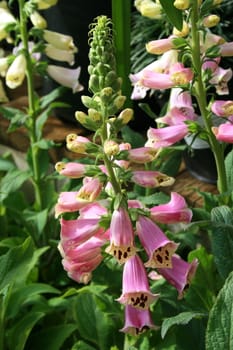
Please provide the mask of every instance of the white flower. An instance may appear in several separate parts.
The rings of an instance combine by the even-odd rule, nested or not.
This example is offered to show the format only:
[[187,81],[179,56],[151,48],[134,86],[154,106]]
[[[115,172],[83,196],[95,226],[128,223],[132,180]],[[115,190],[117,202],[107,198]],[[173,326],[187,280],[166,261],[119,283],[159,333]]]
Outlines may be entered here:
[[1,79],[0,82],[0,103],[4,103],[9,101],[6,95],[3,85]]
[[48,30],[44,30],[43,35],[44,38],[47,42],[48,43],[59,49],[64,50],[68,50],[74,53],[77,52],[77,48],[74,44],[73,39],[71,36]]
[[70,63],[68,64],[73,65],[74,63],[74,56],[73,52],[67,50],[63,50],[59,49],[54,46],[50,44],[47,44],[45,47],[45,52],[48,57],[55,60]]
[[44,17],[42,17],[38,11],[35,11],[31,13],[30,18],[31,21],[34,27],[41,29],[45,29],[47,26],[47,22]]
[[79,83],[79,79],[81,68],[79,67],[75,69],[72,69],[61,67],[54,65],[48,65],[47,71],[50,77],[55,80],[55,81],[61,85],[72,89],[73,93],[75,93],[83,90],[83,86]]
[[7,70],[9,66],[8,62],[8,58],[6,57],[1,57],[0,60],[0,76],[5,77]]
[[10,11],[2,7],[0,7],[0,40],[7,38],[8,34],[5,30],[5,29],[7,25],[16,23],[16,19],[14,17],[10,12]]
[[17,56],[13,62],[10,66],[7,72],[6,77],[6,84],[9,88],[14,89],[21,85],[25,77],[26,65],[26,60],[24,56],[24,55],[21,54]]
[[36,3],[39,10],[47,9],[51,7],[56,5],[58,1],[59,0],[35,0]]

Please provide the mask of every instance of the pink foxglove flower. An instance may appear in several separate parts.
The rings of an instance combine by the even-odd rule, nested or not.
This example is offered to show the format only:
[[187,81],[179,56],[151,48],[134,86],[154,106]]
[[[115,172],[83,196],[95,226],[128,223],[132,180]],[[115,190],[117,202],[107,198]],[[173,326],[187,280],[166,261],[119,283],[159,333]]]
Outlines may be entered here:
[[81,69],[80,67],[73,69],[71,69],[54,65],[48,65],[47,70],[48,73],[51,78],[61,85],[67,87],[67,88],[71,88],[73,93],[79,92],[83,90],[83,87],[79,82],[80,73]]
[[109,205],[108,200],[101,200],[103,201],[94,202],[89,204],[81,209],[80,210],[79,212],[80,216],[78,217],[83,218],[99,218],[103,215],[106,215],[107,213],[107,209],[106,209],[108,206]]
[[211,111],[215,114],[220,117],[229,117],[233,116],[233,101],[231,100],[217,100],[219,101],[214,101],[211,106]]
[[153,301],[158,298],[158,295],[152,294],[150,290],[149,285],[147,274],[144,266],[139,256],[135,255],[127,260],[124,265],[123,274],[123,278],[122,295],[116,300],[123,304],[130,305],[136,308],[144,309],[148,308]]
[[139,147],[141,148],[136,148],[128,150],[128,159],[130,162],[142,164],[153,161],[156,158],[157,152],[153,147]]
[[223,142],[230,143],[232,144],[233,142],[233,124],[229,122],[230,123],[226,122],[227,123],[222,124],[218,127],[212,127],[212,130],[215,135],[216,139]]
[[144,216],[139,216],[136,226],[136,231],[143,246],[144,247],[149,259],[144,266],[154,268],[163,267],[172,268],[172,261],[171,259],[178,246],[175,242],[169,240],[159,227],[150,219]]
[[175,179],[167,175],[157,171],[156,171],[137,170],[132,172],[132,176],[131,180],[135,183],[141,186],[150,188],[170,186],[174,184]]
[[60,221],[61,227],[61,241],[63,251],[65,252],[68,250],[73,249],[78,245],[86,241],[90,238],[96,234],[100,234],[104,232],[103,228],[100,228],[99,223],[99,219],[84,219],[66,220],[62,217]]
[[176,254],[172,256],[172,268],[168,269],[169,268],[159,268],[158,271],[166,280],[178,290],[179,294],[178,298],[181,299],[183,296],[185,289],[187,288],[195,274],[198,264],[197,258],[190,263],[187,262],[182,259],[177,255]]
[[147,133],[148,140],[145,145],[147,147],[152,147],[156,149],[162,148],[164,147],[168,147],[181,140],[188,134],[188,129],[187,125],[183,124],[178,124],[180,125],[174,125],[162,128],[154,129],[156,128],[149,128],[148,132]]
[[172,79],[170,74],[160,73],[148,70],[146,70],[143,72],[143,76],[140,81],[140,84],[146,87],[151,89],[160,90],[169,89],[176,85]]
[[86,153],[88,149],[88,145],[92,144],[91,143],[89,139],[85,137],[74,134],[68,134],[66,138],[67,148],[71,151],[77,153],[84,154]]
[[83,283],[86,284],[91,280],[92,276],[92,271],[96,269],[98,265],[102,262],[103,258],[101,254],[98,254],[93,258],[81,263],[76,263],[72,261],[64,259],[62,260],[62,264],[65,270],[66,270],[69,277],[79,283]]
[[117,259],[120,264],[124,263],[132,256],[136,254],[136,248],[134,244],[134,233],[132,223],[127,210],[121,207],[118,209],[113,211],[110,227],[110,246],[107,247],[106,250],[107,253],[113,255]]
[[136,308],[131,306],[132,305],[126,305],[125,310],[125,322],[124,326],[121,330],[122,332],[131,334],[131,335],[135,336],[140,334],[151,328],[154,329],[158,328],[154,325],[154,324],[152,320],[150,312],[148,309],[142,310]]
[[191,82],[193,78],[193,71],[189,68],[185,68],[183,64],[179,62],[178,62],[171,66],[171,67],[169,71],[171,80],[174,84],[175,85],[185,85]]
[[66,176],[70,178],[80,178],[84,177],[86,169],[86,167],[84,164],[80,163],[71,162],[65,163],[63,162],[59,162],[55,164],[55,168],[58,173],[62,175]]
[[172,88],[171,91],[169,102],[169,109],[167,113],[164,117],[158,118],[156,120],[157,123],[162,123],[170,125],[174,125],[181,124],[187,120],[194,120],[196,117],[192,103],[191,95],[188,91],[184,91],[180,88]]
[[224,57],[229,57],[233,56],[233,42],[226,42],[219,45],[220,51],[220,55]]
[[173,39],[174,41],[175,36],[170,36],[170,37],[162,39],[156,40],[151,41],[146,44],[146,49],[148,53],[153,54],[160,55],[174,48]]
[[219,95],[225,95],[229,94],[228,83],[228,82],[232,77],[232,71],[229,67],[229,69],[224,69],[220,67],[218,67],[214,72],[212,75],[212,77],[209,82],[210,82],[210,84],[214,85],[216,89],[216,93]]
[[165,204],[161,204],[150,208],[150,214],[151,219],[155,221],[160,223],[171,224],[180,222],[184,223],[188,223],[191,221],[192,217],[192,212],[187,206],[185,199],[179,194],[175,192],[171,192],[171,198],[169,202]]

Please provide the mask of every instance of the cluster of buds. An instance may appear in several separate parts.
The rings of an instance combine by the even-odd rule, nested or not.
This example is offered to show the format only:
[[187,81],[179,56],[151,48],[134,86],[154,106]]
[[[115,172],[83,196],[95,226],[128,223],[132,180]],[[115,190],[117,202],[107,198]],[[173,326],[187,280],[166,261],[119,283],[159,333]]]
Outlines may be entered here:
[[[83,183],[77,191],[60,192],[55,209],[56,215],[60,219],[61,231],[59,250],[62,256],[62,263],[70,278],[80,283],[87,283],[91,280],[94,270],[110,256],[123,267],[122,292],[117,301],[125,306],[125,324],[121,331],[136,335],[149,328],[155,328],[150,311],[151,304],[155,302],[160,295],[151,293],[149,279],[149,272],[155,272],[165,279],[178,290],[178,297],[182,297],[185,290],[195,273],[197,261],[189,263],[185,261],[177,254],[178,244],[168,238],[159,225],[179,223],[189,223],[192,217],[192,213],[182,196],[173,191],[167,203],[148,208],[139,200],[128,199],[127,191],[132,183],[145,187],[156,188],[163,186],[172,186],[174,178],[153,170],[144,170],[142,164],[149,163],[156,159],[157,149],[149,146],[134,148],[128,143],[119,142],[119,129],[131,119],[132,111],[128,108],[122,110],[124,98],[121,94],[121,80],[116,76],[114,48],[111,30],[111,22],[106,16],[100,16],[92,26],[90,33],[90,62],[89,71],[90,75],[89,88],[93,93],[92,97],[83,96],[83,103],[88,109],[87,115],[80,111],[76,112],[77,119],[95,133],[93,140],[98,136],[98,145],[86,138],[72,134],[67,136],[67,145],[69,150],[79,153],[79,157],[89,157],[96,160],[91,164],[84,164],[80,162],[60,162],[56,164],[56,169],[60,174],[73,179],[83,179]],[[72,213],[71,220],[68,213]]]
[[[80,74],[80,67],[72,69],[51,64],[46,66],[44,61],[40,66],[39,62],[42,52],[51,59],[57,62],[65,62],[70,65],[74,65],[75,59],[76,47],[71,36],[48,30],[46,20],[39,11],[48,9],[52,6],[56,5],[57,0],[30,0],[24,2],[22,11],[20,11],[20,22],[31,28],[26,34],[19,31],[23,30],[18,25],[18,21],[12,13],[6,1],[0,1],[0,40],[5,40],[14,45],[12,53],[5,56],[3,52],[0,58],[0,76],[5,78],[6,86],[13,90],[18,87],[23,83],[28,67],[28,60],[30,59],[30,65],[34,66],[33,72],[37,72],[41,73],[43,68],[43,73],[47,74],[58,83],[66,87],[71,88],[74,93],[82,90],[83,86],[78,81]],[[8,101],[2,92],[2,96],[1,102]],[[23,35],[28,37],[23,39]]]
[[[149,90],[160,90],[171,89],[170,99],[168,105],[168,109],[165,115],[155,120],[158,128],[150,128],[148,132],[148,140],[146,145],[156,148],[165,147],[169,146],[181,140],[190,133],[196,132],[197,128],[193,126],[198,122],[198,116],[195,112],[192,103],[193,96],[198,100],[206,97],[200,95],[199,88],[197,80],[200,78],[204,93],[210,89],[215,90],[217,95],[220,96],[229,94],[228,83],[232,76],[232,68],[225,69],[220,66],[221,58],[224,57],[233,56],[233,42],[226,42],[224,38],[211,32],[210,28],[217,25],[219,21],[219,17],[215,14],[207,15],[207,11],[206,2],[195,0],[175,0],[174,5],[177,9],[182,10],[183,20],[185,25],[180,33],[175,27],[173,32],[169,37],[151,41],[146,44],[146,49],[148,53],[157,55],[156,60],[151,63],[138,72],[129,76],[134,87],[131,97],[133,99],[143,99]],[[211,131],[218,141],[233,143],[232,111],[229,107],[232,101],[221,100],[213,102],[213,97],[206,95],[207,107],[200,113],[208,113],[208,118],[216,120],[216,116],[223,118],[217,123],[212,125]],[[194,24],[195,30],[190,20],[192,12],[197,11],[198,23]],[[213,11],[222,1],[210,1],[208,10]],[[197,75],[197,64],[193,58],[199,54],[200,70]],[[198,42],[193,43],[198,37]],[[202,131],[204,136],[205,131],[204,128]],[[197,47],[199,47],[199,52],[197,53]]]

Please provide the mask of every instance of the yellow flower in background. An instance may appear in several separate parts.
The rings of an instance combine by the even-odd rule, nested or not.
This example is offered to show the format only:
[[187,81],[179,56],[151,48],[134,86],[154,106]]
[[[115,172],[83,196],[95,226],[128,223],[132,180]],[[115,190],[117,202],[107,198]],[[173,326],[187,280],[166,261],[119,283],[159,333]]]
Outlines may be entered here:
[[30,19],[34,27],[41,29],[45,29],[47,26],[47,22],[43,16],[42,17],[38,11],[34,11],[30,16]]

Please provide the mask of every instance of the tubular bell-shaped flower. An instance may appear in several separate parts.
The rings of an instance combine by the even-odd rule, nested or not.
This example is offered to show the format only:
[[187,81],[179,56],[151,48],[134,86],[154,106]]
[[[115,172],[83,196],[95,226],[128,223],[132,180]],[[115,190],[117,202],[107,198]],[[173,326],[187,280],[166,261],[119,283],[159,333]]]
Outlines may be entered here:
[[55,168],[58,173],[62,175],[66,176],[70,178],[80,178],[84,177],[86,169],[86,167],[84,164],[80,163],[68,162],[69,163],[59,162],[55,164]]
[[165,204],[161,204],[150,208],[150,215],[151,219],[157,222],[163,223],[166,224],[171,224],[180,222],[184,223],[188,223],[191,221],[192,217],[192,212],[187,206],[185,199],[179,194],[175,192],[171,192],[171,197],[169,202]]
[[233,116],[233,100],[215,100],[211,105],[211,111],[215,114],[220,117],[229,117]]
[[47,9],[51,7],[56,5],[58,1],[59,0],[35,0],[35,2],[37,5],[38,9],[42,10]]
[[141,186],[150,188],[159,187],[163,187],[170,186],[174,184],[175,179],[167,175],[157,171],[137,170],[132,172],[132,176],[131,180],[135,183]]
[[138,148],[135,148],[128,150],[127,155],[129,156],[127,157],[129,161],[135,163],[142,164],[153,161],[156,158],[157,152],[153,147],[142,147]]
[[74,55],[73,51],[66,50],[60,49],[50,44],[46,44],[45,47],[45,54],[50,58],[54,60],[62,62],[66,62],[70,65],[73,65],[74,63]]
[[43,37],[46,42],[52,45],[58,49],[63,50],[67,50],[74,53],[77,52],[77,48],[75,45],[71,36],[48,30],[44,30],[43,33]]
[[172,257],[172,268],[159,268],[158,271],[164,278],[178,290],[179,294],[178,298],[181,299],[183,296],[185,289],[187,288],[195,274],[198,265],[198,261],[199,260],[195,259],[190,263],[189,263],[180,258],[178,255],[174,254]]
[[136,254],[136,248],[134,244],[134,233],[132,223],[127,210],[121,207],[118,209],[114,210],[112,215],[110,227],[110,246],[106,247],[106,252],[114,256],[120,264],[125,262],[132,256]]
[[172,261],[171,259],[178,246],[175,242],[169,240],[159,227],[150,219],[147,217],[140,215],[137,222],[136,227],[136,231],[143,246],[149,258],[149,259],[145,264],[146,267],[150,267],[155,268],[161,267],[172,268]]
[[152,147],[156,149],[157,149],[170,146],[175,143],[183,139],[188,133],[188,129],[187,125],[183,124],[178,124],[180,125],[174,125],[162,128],[154,129],[156,128],[149,128],[149,129],[147,133],[148,140],[145,145],[147,147]]
[[73,93],[79,92],[83,90],[83,86],[79,83],[79,79],[81,70],[81,66],[74,69],[71,69],[54,65],[48,65],[47,70],[47,72],[51,78],[61,85],[66,87],[71,88]]
[[158,298],[158,295],[152,294],[150,290],[149,285],[147,274],[144,266],[139,256],[135,255],[131,257],[125,262],[123,272],[122,295],[116,300],[123,304],[131,305],[136,308],[143,309],[148,308],[151,303]]
[[20,86],[23,82],[25,77],[26,69],[26,60],[24,55],[23,54],[19,54],[14,60],[12,64],[10,66],[6,74],[6,84],[9,88],[14,89]]
[[142,310],[136,308],[130,305],[126,305],[125,310],[125,322],[124,326],[121,330],[122,332],[131,334],[131,335],[135,336],[141,334],[150,328],[155,329],[157,328],[154,324],[152,320],[150,312],[148,309]]
[[222,124],[218,127],[212,127],[212,131],[214,134],[217,140],[220,141],[232,144],[233,142],[233,124],[229,122],[225,122],[227,123]]
[[216,89],[216,93],[219,95],[224,95],[229,94],[228,83],[228,82],[232,77],[232,71],[229,67],[229,69],[224,69],[220,67],[217,67],[213,73],[211,78],[209,82],[210,82],[210,84],[214,85]]

